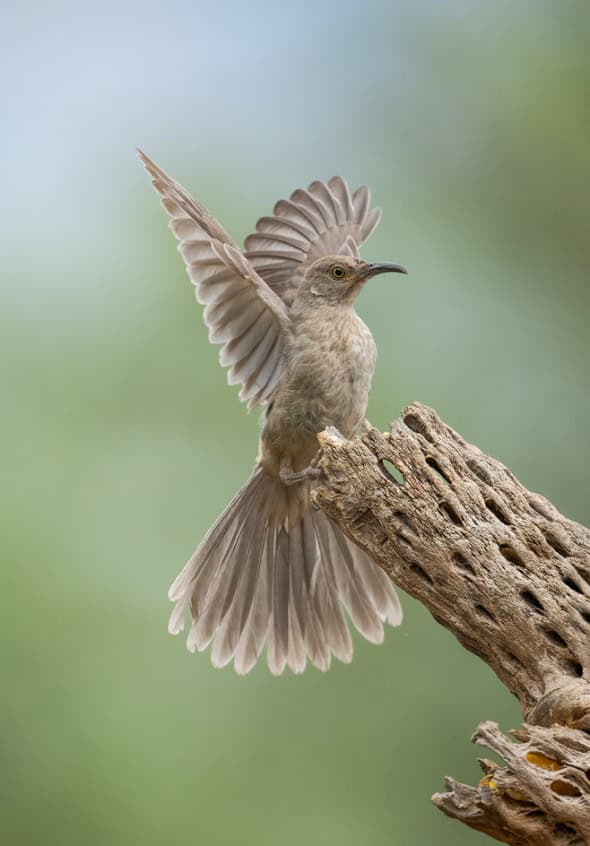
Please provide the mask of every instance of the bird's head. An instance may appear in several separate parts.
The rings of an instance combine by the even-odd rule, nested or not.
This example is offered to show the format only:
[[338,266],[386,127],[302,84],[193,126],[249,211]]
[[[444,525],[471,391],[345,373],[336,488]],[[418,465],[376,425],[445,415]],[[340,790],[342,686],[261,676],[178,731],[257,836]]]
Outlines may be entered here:
[[346,256],[324,256],[311,264],[306,270],[299,292],[304,295],[306,300],[315,302],[319,304],[352,304],[367,281],[377,275],[387,273],[407,273],[406,269],[399,265],[388,263],[370,263],[356,257]]

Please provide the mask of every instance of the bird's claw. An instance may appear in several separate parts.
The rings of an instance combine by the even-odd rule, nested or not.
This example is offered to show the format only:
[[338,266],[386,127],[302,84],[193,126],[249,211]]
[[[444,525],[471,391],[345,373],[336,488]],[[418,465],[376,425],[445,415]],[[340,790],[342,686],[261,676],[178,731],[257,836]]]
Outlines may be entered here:
[[313,466],[309,466],[300,472],[290,473],[281,472],[280,476],[281,480],[285,485],[290,486],[304,481],[311,480],[315,481],[320,477],[322,472],[320,468]]

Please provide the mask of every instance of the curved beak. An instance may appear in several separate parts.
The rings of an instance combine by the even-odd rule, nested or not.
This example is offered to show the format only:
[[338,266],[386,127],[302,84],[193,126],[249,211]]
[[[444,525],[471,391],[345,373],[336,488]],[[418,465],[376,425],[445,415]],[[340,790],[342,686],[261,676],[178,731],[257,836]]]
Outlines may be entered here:
[[387,263],[370,263],[360,270],[360,271],[357,275],[357,279],[365,280],[384,273],[401,273],[406,274],[409,272],[402,266],[397,264]]

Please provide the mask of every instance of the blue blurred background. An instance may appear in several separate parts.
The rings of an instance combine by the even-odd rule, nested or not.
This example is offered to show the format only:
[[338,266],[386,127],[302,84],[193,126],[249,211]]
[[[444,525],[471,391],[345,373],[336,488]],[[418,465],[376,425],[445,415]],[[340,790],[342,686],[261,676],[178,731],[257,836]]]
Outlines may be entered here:
[[4,486],[0,511],[3,579],[1,733],[3,843],[52,845],[132,844],[407,846],[489,842],[445,819],[428,801],[447,773],[473,783],[480,775],[468,737],[479,720],[492,718],[508,729],[521,719],[516,704],[492,674],[406,596],[404,626],[377,648],[358,641],[353,665],[272,680],[263,664],[247,678],[211,669],[207,655],[191,656],[166,632],[168,584],[249,471],[256,451],[257,419],[246,415],[216,362],[166,220],[133,149],[137,144],[205,203],[237,239],[294,188],[339,172],[354,185],[367,181],[385,218],[363,255],[405,264],[411,277],[368,285],[358,305],[381,351],[368,416],[381,428],[414,398],[432,405],[464,436],[509,465],[528,487],[541,491],[574,520],[590,523],[587,462],[590,415],[588,384],[590,110],[590,16],[586,2],[446,0],[306,2],[22,3],[5,7],[0,38],[3,202],[0,317]]

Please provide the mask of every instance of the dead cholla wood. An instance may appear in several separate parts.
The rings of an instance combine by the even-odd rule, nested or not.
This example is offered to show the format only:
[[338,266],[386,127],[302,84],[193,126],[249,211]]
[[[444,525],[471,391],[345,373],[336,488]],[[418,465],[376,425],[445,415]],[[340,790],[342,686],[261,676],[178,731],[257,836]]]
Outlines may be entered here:
[[477,789],[446,779],[446,793],[435,794],[433,801],[443,812],[500,841],[518,846],[582,846],[590,841],[590,809],[588,805],[590,758],[590,737],[584,732],[557,726],[550,728],[527,725],[512,733],[520,742],[514,743],[503,735],[496,724],[488,722],[480,725],[473,739],[477,743],[493,750],[506,761],[505,767],[484,759],[479,761],[485,775]]
[[[315,500],[403,589],[424,603],[438,621],[452,631],[465,647],[485,660],[520,702],[526,719],[538,724],[559,722],[590,731],[590,567],[590,530],[564,518],[546,499],[525,489],[505,466],[470,445],[439,419],[434,411],[418,404],[409,407],[387,435],[369,428],[361,439],[347,442],[332,430],[321,434],[323,482],[314,493]],[[403,474],[405,484],[399,484],[392,474],[393,466]]]
[[[323,479],[314,494],[315,501],[406,591],[424,603],[436,620],[453,632],[463,645],[486,661],[520,702],[527,724],[512,743],[490,724],[481,725],[474,739],[498,751],[508,766],[490,771],[477,789],[447,781],[448,793],[436,795],[435,803],[447,813],[507,844],[590,844],[590,763],[588,759],[590,718],[590,530],[563,517],[546,499],[525,489],[505,466],[466,442],[425,405],[411,404],[385,436],[369,426],[361,439],[349,443],[331,429],[321,434]],[[540,760],[558,761],[559,770],[545,772]],[[404,481],[396,480],[396,467]]]
[[[317,503],[405,590],[424,603],[436,620],[453,632],[465,647],[485,660],[520,701],[525,717],[536,723],[554,722],[558,712],[560,722],[590,731],[590,687],[584,679],[590,678],[590,531],[560,515],[547,500],[526,490],[506,467],[465,442],[430,409],[414,403],[402,415],[403,426],[396,424],[388,436],[370,428],[360,440],[346,441],[333,432],[321,433],[323,481],[314,494]],[[400,470],[406,483],[397,483],[387,463]]]

